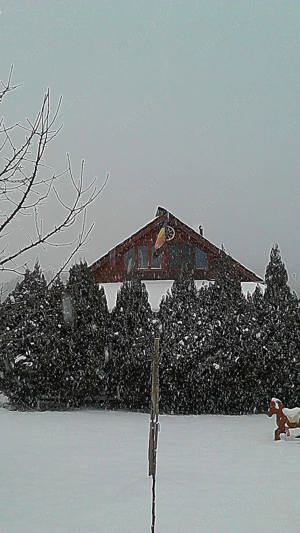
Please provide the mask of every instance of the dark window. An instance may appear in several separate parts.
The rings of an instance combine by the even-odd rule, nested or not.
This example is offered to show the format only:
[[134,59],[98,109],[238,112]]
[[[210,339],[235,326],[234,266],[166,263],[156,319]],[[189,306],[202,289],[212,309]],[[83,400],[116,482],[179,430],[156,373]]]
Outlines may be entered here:
[[133,247],[126,252],[124,256],[125,268],[127,274],[129,274],[133,269],[135,265],[135,251]]
[[179,270],[187,266],[191,268],[200,268],[207,269],[207,254],[198,248],[197,248],[192,244],[185,242],[186,243],[170,244],[169,247],[170,269]]
[[181,249],[180,245],[176,244],[171,244],[169,247],[169,264],[171,269],[179,269],[181,268],[182,258]]
[[183,243],[181,244],[171,244],[169,248],[169,252],[170,266],[171,269],[180,270],[185,266],[190,266],[188,267],[194,268],[195,264],[195,251],[194,246],[188,243]]
[[188,243],[184,243],[186,244],[183,244],[181,249],[182,255],[182,267],[187,265],[188,266],[192,268],[194,268],[195,264],[194,247],[194,246]]
[[140,246],[138,249],[138,265],[140,269],[144,269],[148,268],[149,259],[148,246]]
[[206,270],[208,267],[208,262],[207,255],[204,251],[197,247],[196,250],[196,268],[202,269]]
[[161,268],[161,263],[162,253],[160,250],[156,251],[153,245],[152,249],[151,266],[151,268]]

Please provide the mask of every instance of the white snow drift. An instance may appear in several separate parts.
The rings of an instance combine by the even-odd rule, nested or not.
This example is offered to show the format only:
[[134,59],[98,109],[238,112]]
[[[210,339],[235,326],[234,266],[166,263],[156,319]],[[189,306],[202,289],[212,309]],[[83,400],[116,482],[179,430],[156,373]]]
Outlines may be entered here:
[[[13,412],[0,407],[1,437],[0,458],[1,464],[0,533],[142,533],[150,531],[151,509],[151,479],[147,475],[148,416],[143,414],[102,411],[46,412]],[[162,416],[159,439],[157,489],[157,533],[296,533],[300,532],[299,473],[300,439],[290,438],[277,443],[273,441],[274,420],[262,415],[247,416]]]

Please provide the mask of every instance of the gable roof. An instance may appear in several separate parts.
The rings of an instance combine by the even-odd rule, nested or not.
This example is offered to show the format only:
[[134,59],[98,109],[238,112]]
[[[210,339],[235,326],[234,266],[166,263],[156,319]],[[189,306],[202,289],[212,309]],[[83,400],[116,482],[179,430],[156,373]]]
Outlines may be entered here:
[[[113,251],[117,254],[121,249],[125,250],[130,248],[138,241],[139,241],[149,233],[153,232],[154,229],[159,230],[163,223],[167,222],[180,229],[201,247],[204,251],[209,252],[215,257],[219,256],[221,250],[202,235],[183,222],[165,208],[158,206],[156,213],[156,217],[149,222],[130,236],[112,248],[107,253],[90,265],[91,271],[96,271],[108,258]],[[262,279],[235,259],[229,256],[231,261],[232,261],[239,272],[245,275],[248,275],[250,281],[262,282]]]

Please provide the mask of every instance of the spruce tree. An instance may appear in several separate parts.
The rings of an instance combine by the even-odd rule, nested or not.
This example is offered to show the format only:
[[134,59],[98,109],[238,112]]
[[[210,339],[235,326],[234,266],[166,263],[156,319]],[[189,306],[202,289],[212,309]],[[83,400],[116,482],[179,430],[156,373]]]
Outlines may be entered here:
[[16,287],[5,303],[6,311],[6,331],[1,337],[1,348],[4,354],[3,389],[12,401],[19,405],[34,407],[38,406],[39,398],[45,393],[47,380],[41,370],[44,364],[45,356],[44,350],[45,346],[45,336],[47,317],[46,307],[47,283],[37,262],[33,271],[26,270],[24,278]]
[[210,285],[206,291],[206,330],[201,337],[202,365],[199,377],[199,386],[203,394],[200,402],[205,412],[214,413],[240,413],[242,400],[241,391],[245,377],[244,353],[241,344],[241,337],[246,324],[246,302],[241,290],[240,278],[234,262],[225,252],[221,250],[218,265],[215,283]]
[[166,412],[186,413],[194,411],[193,384],[195,369],[198,363],[198,358],[195,349],[195,342],[197,318],[198,298],[197,291],[193,277],[193,272],[188,268],[184,268],[178,279],[174,281],[170,292],[161,302],[159,316],[162,331],[161,338],[161,376],[160,381],[161,385],[161,408]]
[[64,320],[63,307],[63,300],[65,292],[65,287],[59,277],[54,280],[49,289],[47,297],[47,325],[45,351],[47,354],[48,367],[47,365],[48,383],[48,391],[49,405],[57,406],[62,408],[68,406],[70,399],[68,378],[69,376],[69,350],[71,339],[71,329],[69,324]]
[[148,299],[148,294],[144,283],[140,279],[136,278],[123,283],[117,296],[116,305],[112,312],[111,319],[109,359],[106,364],[106,394],[110,406],[128,409],[148,409],[150,404],[150,374],[151,358],[153,351],[154,328],[152,311]]
[[243,385],[243,412],[248,413],[261,412],[263,382],[261,372],[261,363],[263,355],[262,328],[265,317],[265,308],[264,295],[261,288],[258,284],[252,295],[247,297],[246,316],[246,326],[241,336],[241,344],[243,352],[243,362],[245,366],[245,377]]
[[299,300],[291,291],[288,285],[288,274],[281,257],[277,243],[272,249],[270,255],[270,260],[267,266],[265,279],[266,283],[266,288],[264,296],[265,314],[261,330],[262,354],[260,365],[262,380],[262,388],[260,402],[261,409],[265,410],[272,396],[277,396],[286,404],[291,404],[299,401],[299,391],[298,373],[300,361],[299,306]]
[[70,325],[71,329],[68,357],[68,390],[74,405],[91,405],[99,402],[103,396],[104,374],[104,365],[108,316],[107,303],[103,288],[99,289],[86,262],[81,262],[70,269],[69,278],[66,288],[66,293],[70,298],[73,311],[73,318]]
[[271,249],[269,262],[266,268],[265,278],[266,288],[264,296],[265,298],[265,302],[270,306],[274,308],[283,307],[290,301],[291,295],[291,291],[288,285],[288,273],[282,260],[278,244],[275,244]]

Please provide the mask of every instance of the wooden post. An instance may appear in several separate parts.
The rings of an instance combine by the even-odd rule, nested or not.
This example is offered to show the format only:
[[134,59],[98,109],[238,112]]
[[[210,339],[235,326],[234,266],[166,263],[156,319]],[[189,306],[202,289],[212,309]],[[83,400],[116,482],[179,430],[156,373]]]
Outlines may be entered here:
[[152,516],[151,533],[154,533],[155,529],[156,489],[156,463],[158,438],[159,424],[158,420],[159,410],[159,338],[155,338],[154,345],[154,351],[152,363],[152,374],[151,397],[151,412],[150,419],[149,442],[148,452],[149,470],[149,476],[152,476]]

